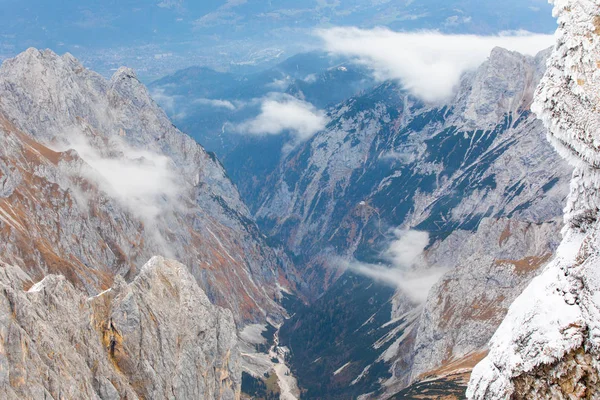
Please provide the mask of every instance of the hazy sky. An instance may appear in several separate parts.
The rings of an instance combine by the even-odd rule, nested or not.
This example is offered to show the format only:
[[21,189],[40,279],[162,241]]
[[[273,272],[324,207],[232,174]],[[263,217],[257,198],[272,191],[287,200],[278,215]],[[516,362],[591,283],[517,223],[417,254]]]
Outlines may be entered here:
[[501,2],[488,0],[258,0],[125,0],[115,1],[65,0],[58,2],[43,0],[0,0],[0,58],[11,57],[29,47],[50,48],[59,53],[71,52],[87,65],[105,74],[124,64],[136,68],[141,76],[156,77],[187,66],[201,64],[220,69],[240,69],[269,63],[309,48],[317,47],[321,41],[313,34],[315,28],[328,28],[336,26],[354,26],[364,28],[387,27],[395,31],[412,31],[420,29],[433,29],[448,33],[494,34],[502,31],[522,29],[542,33],[552,32],[556,26],[546,0],[509,0]]

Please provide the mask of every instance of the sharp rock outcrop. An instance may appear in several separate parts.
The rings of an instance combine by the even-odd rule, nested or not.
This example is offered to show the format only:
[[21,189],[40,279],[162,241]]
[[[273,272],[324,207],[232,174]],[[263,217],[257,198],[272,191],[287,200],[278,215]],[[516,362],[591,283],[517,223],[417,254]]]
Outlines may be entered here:
[[[266,192],[257,216],[261,225],[284,241],[290,249],[305,258],[304,278],[315,285],[333,283],[309,310],[304,310],[283,327],[282,336],[293,352],[300,353],[295,373],[310,395],[327,395],[332,398],[393,396],[408,385],[426,386],[426,381],[459,372],[462,392],[473,366],[487,353],[487,343],[508,311],[508,307],[552,257],[560,240],[560,220],[572,170],[545,139],[546,130],[530,109],[535,90],[544,72],[549,49],[532,58],[496,47],[485,64],[465,74],[454,98],[446,104],[433,106],[407,95],[396,84],[388,82],[331,110],[331,124],[289,155],[273,178],[275,190]],[[431,291],[424,306],[407,297],[405,287],[396,291],[353,272],[336,269],[340,257],[355,258],[362,262],[390,264],[385,252],[394,228],[428,231],[431,243],[417,263],[423,270],[448,271]],[[335,330],[336,351],[324,358],[316,351],[333,339],[325,334],[332,314],[352,328]],[[324,379],[313,379],[328,371]]]
[[137,277],[129,285],[118,277],[113,287],[91,298],[76,288],[62,275],[48,275],[41,281],[32,285],[31,277],[17,267],[2,263],[0,267],[0,397],[7,399],[34,398],[139,399],[178,399],[207,398],[232,399],[239,398],[241,379],[235,324],[232,312],[213,305],[184,265],[159,257],[155,257],[142,267]]

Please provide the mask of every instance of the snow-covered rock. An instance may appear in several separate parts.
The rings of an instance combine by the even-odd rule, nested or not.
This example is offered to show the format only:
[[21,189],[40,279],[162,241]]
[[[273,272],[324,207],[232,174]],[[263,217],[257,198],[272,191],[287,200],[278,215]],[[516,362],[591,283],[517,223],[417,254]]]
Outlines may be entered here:
[[563,239],[555,258],[512,305],[507,316],[491,340],[489,355],[474,369],[467,394],[470,399],[539,398],[597,398],[600,392],[600,296],[600,274],[598,268],[600,252],[600,224],[598,220],[599,207],[600,115],[596,107],[600,99],[600,78],[598,62],[600,55],[600,1],[558,0],[554,2],[554,13],[560,25],[556,35],[557,43],[548,64],[548,69],[536,93],[534,110],[548,129],[548,138],[562,156],[575,167],[566,209]]

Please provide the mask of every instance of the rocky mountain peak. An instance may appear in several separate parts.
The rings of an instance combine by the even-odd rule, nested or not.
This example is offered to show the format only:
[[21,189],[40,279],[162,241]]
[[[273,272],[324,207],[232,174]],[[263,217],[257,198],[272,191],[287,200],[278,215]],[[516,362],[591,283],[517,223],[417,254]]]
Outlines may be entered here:
[[486,129],[496,124],[503,115],[510,113],[516,116],[525,111],[529,111],[533,98],[533,94],[544,70],[544,65],[549,52],[545,51],[533,57],[497,47],[492,50],[489,59],[479,67],[476,71],[466,74],[462,81],[456,101],[463,112],[464,123],[472,127],[480,129]]
[[129,284],[118,278],[112,287],[91,298],[80,292],[64,276],[48,275],[37,283],[17,266],[0,263],[0,323],[3,341],[3,351],[0,355],[0,395],[5,399],[51,397],[118,399],[123,398],[208,398],[233,399],[239,397],[240,375],[236,331],[232,312],[213,305],[184,265],[161,257],[153,257],[141,270],[138,276]]
[[117,71],[112,75],[111,79],[111,83],[115,84],[114,83],[119,81],[120,80],[132,79],[139,82],[137,75],[133,69],[126,67],[121,67],[117,69]]
[[110,90],[117,94],[117,97],[112,100],[117,103],[120,101],[129,101],[133,103],[136,108],[148,108],[157,109],[159,108],[151,97],[149,92],[145,85],[142,84],[137,77],[137,75],[133,69],[125,67],[121,67],[111,76],[109,83]]
[[61,57],[51,50],[47,49],[41,50],[32,47],[21,53],[12,59],[5,60],[0,68],[1,74],[6,77],[13,77],[14,80],[19,80],[28,79],[32,81],[38,81],[46,77],[46,83],[51,83],[51,79],[59,79],[59,77],[67,75],[71,72],[80,72],[85,70],[81,63],[75,57],[68,52]]

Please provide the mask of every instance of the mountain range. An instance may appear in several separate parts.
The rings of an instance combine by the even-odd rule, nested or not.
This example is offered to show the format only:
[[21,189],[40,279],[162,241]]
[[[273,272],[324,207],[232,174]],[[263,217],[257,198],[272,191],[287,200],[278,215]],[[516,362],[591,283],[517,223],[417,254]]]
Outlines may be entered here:
[[[132,69],[120,68],[108,79],[84,67],[74,56],[30,48],[0,66],[0,232],[0,392],[4,398],[210,398],[357,399],[468,398],[478,399],[594,397],[597,385],[597,198],[597,86],[598,23],[599,5],[566,1],[554,6],[560,25],[556,47],[532,57],[496,47],[482,65],[463,74],[452,98],[435,104],[426,102],[395,81],[377,82],[366,68],[346,59],[316,52],[300,54],[257,73],[221,72],[205,67],[187,68],[144,87]],[[249,121],[250,116],[264,112],[272,98],[317,120],[309,131],[260,132]],[[251,1],[233,5],[227,15],[258,10]],[[185,2],[162,2],[160,7],[176,14]],[[390,12],[388,1],[369,6]],[[324,4],[333,16],[339,6]]]

